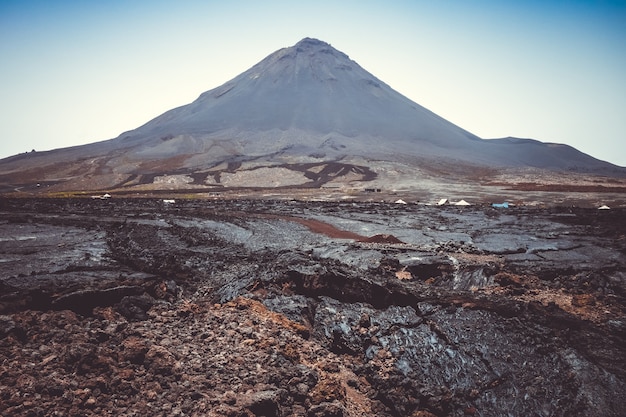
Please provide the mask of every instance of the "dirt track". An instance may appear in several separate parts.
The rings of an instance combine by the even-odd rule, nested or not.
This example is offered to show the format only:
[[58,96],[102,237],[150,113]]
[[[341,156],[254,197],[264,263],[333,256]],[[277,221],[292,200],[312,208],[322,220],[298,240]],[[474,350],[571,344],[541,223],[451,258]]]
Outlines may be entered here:
[[623,415],[626,387],[626,227],[623,210],[466,208],[364,203],[310,203],[267,201],[178,201],[172,205],[156,199],[114,199],[106,201],[83,199],[0,199],[0,362],[0,415],[56,415],[379,416]]

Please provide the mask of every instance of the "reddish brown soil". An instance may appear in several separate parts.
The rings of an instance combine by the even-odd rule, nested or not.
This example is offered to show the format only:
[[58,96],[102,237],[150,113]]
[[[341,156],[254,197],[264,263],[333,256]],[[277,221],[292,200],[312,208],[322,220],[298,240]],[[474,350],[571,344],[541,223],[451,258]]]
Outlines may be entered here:
[[369,238],[352,232],[339,229],[327,223],[312,219],[308,219],[292,216],[280,216],[264,214],[262,217],[269,218],[275,218],[293,222],[303,225],[313,232],[316,233],[322,234],[331,238],[342,239],[351,239],[361,241],[365,241]]
[[305,219],[297,217],[289,217],[284,219],[291,221],[304,225],[312,231],[316,233],[322,234],[332,238],[343,239],[347,239],[362,240],[367,238],[361,235],[352,232],[339,229],[327,223],[322,222],[317,220],[309,219]]

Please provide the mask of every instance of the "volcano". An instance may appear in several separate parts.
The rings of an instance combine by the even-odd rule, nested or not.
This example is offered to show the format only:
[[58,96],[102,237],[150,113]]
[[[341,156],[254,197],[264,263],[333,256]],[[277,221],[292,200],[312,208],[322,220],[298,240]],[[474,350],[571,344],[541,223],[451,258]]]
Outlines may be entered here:
[[315,39],[305,38],[293,46],[276,51],[248,70],[223,85],[203,93],[192,103],[170,110],[136,129],[123,133],[118,138],[75,147],[16,155],[0,161],[0,182],[5,190],[44,188],[51,191],[74,190],[113,190],[130,192],[141,190],[215,190],[252,187],[263,188],[346,186],[390,186],[393,181],[406,187],[424,178],[439,178],[452,173],[460,178],[476,178],[476,172],[500,172],[504,170],[537,170],[548,172],[598,173],[623,176],[626,169],[596,159],[569,146],[519,138],[482,139],[444,119],[397,92],[329,44]]

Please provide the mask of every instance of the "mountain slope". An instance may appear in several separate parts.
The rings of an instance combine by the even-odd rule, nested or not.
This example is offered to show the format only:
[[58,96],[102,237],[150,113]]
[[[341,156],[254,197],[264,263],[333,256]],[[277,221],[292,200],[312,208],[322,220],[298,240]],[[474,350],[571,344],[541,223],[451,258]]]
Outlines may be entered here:
[[478,138],[444,120],[398,93],[359,66],[345,55],[323,42],[307,38],[292,47],[279,50],[236,78],[217,88],[204,93],[193,103],[167,112],[134,131],[130,132],[131,136],[149,137],[170,131],[174,134],[209,134],[228,129],[257,132],[277,129],[282,131],[296,129],[323,135],[332,133],[349,137],[366,134],[374,136],[383,136],[389,140],[411,138],[428,140],[437,138],[452,144],[456,141]]
[[[620,172],[624,170],[579,152],[565,145],[545,144],[537,141],[516,139],[483,140],[411,101],[359,66],[346,55],[322,41],[306,38],[293,46],[278,50],[248,70],[223,85],[202,94],[193,102],[166,112],[138,128],[124,133],[115,139],[81,146],[40,153],[20,155],[0,161],[0,181],[12,186],[45,182],[63,189],[131,188],[155,183],[155,179],[175,175],[188,175],[172,181],[170,187],[209,186],[260,186],[305,185],[315,187],[350,173],[350,180],[373,179],[378,171],[372,161],[399,163],[416,168],[439,164],[496,167],[534,167],[543,169]],[[344,164],[337,175],[320,175],[331,161]],[[269,182],[267,167],[282,167],[282,171],[272,171]],[[255,169],[253,174],[236,174]]]

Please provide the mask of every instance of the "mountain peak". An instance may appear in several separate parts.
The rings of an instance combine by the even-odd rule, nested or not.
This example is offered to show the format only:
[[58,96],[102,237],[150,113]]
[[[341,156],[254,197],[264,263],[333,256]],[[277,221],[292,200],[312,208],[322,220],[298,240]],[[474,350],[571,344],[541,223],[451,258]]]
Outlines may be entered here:
[[[194,153],[203,152],[221,137],[228,137],[233,146],[227,151],[246,154],[250,152],[277,155],[294,149],[307,155],[326,155],[329,159],[342,157],[347,153],[379,158],[405,153],[408,148],[421,155],[427,147],[434,146],[447,153],[449,149],[467,149],[477,137],[445,120],[403,96],[361,67],[347,55],[321,40],[306,37],[292,46],[279,49],[248,70],[221,86],[203,93],[195,102],[169,111],[135,130],[120,136],[143,141],[148,148],[154,138],[189,135]],[[285,139],[280,141],[270,140],[278,134]],[[159,156],[145,150],[141,155]],[[418,149],[414,141],[421,144]]]
[[319,53],[326,54],[342,59],[342,58],[349,59],[348,55],[332,47],[329,43],[313,38],[306,37],[291,47],[285,48],[282,50],[295,55],[304,53],[305,54],[311,56],[315,55]]
[[292,46],[298,50],[305,50],[315,48],[325,48],[330,47],[330,44],[315,38],[304,38],[299,42]]
[[323,41],[313,38],[306,37],[294,45],[297,48],[318,47],[329,46],[331,45]]

